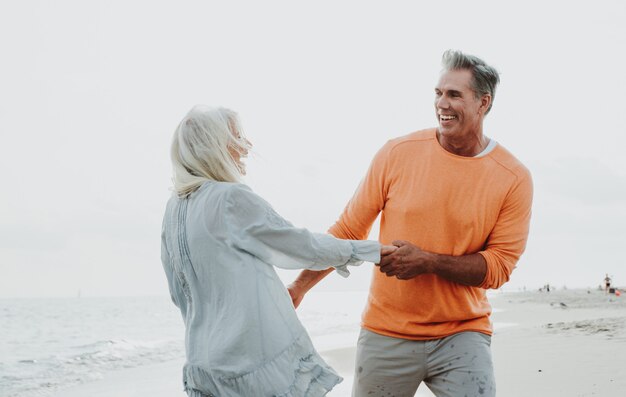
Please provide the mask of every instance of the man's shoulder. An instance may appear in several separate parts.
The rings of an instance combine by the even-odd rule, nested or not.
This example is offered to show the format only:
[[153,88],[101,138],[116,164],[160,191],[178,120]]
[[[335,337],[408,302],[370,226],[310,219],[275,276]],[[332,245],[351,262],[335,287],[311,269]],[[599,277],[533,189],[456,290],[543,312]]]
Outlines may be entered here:
[[507,149],[502,145],[499,142],[496,149],[492,151],[488,156],[495,161],[499,166],[509,171],[518,178],[530,178],[530,172],[528,168],[514,155]]
[[408,142],[427,141],[431,141],[436,139],[436,128],[429,128],[410,133],[390,140],[389,142],[392,142],[398,144]]
[[436,139],[436,130],[437,129],[433,128],[426,129],[417,131],[398,137],[391,139],[386,143],[385,148],[391,151],[392,150],[400,147],[407,146],[407,144],[416,143],[427,142],[431,142]]

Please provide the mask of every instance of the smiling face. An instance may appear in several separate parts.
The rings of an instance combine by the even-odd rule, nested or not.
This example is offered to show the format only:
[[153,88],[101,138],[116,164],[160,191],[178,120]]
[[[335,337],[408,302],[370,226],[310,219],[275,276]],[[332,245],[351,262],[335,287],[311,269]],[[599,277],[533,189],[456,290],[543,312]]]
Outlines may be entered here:
[[435,108],[439,126],[439,133],[443,138],[456,140],[479,136],[482,132],[482,121],[491,101],[491,97],[487,94],[477,99],[471,85],[472,81],[472,74],[470,70],[463,69],[459,70],[448,70],[443,72],[435,89]]

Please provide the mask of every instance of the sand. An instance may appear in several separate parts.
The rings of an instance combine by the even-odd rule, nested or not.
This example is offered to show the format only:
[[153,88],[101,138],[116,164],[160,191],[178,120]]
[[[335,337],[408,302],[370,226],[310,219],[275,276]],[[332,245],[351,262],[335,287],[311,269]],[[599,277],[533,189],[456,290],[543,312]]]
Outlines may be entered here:
[[503,294],[492,300],[493,304],[504,311],[493,314],[494,321],[513,322],[519,325],[498,330],[493,337],[492,344],[498,391],[500,396],[626,396],[626,299],[598,291],[575,290],[538,293]]
[[[498,395],[507,397],[524,396],[626,396],[626,293],[619,297],[595,290],[561,290],[550,292],[536,292],[496,293],[490,300],[497,311],[491,316],[496,326],[492,344]],[[186,397],[181,388],[180,375],[183,362],[175,361],[108,373],[103,379],[58,392],[55,397],[136,397],[149,395],[156,397]],[[355,346],[358,329],[332,337],[313,338],[321,354],[346,380],[327,395],[333,397],[349,396],[353,377]],[[434,396],[423,384],[415,395],[419,397]]]

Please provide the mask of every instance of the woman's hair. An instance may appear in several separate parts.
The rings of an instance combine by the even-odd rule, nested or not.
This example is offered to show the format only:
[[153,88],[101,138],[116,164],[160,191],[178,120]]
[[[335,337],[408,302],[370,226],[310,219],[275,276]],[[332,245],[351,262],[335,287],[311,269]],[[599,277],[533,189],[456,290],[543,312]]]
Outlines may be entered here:
[[202,105],[196,105],[187,114],[180,123],[175,131],[171,147],[171,157],[173,168],[173,188],[179,197],[185,197],[200,187],[200,185],[208,180],[230,182],[238,182],[244,170],[240,166],[232,157],[229,152],[229,148],[244,154],[250,147],[249,142],[244,138],[237,112],[224,108],[214,108]]

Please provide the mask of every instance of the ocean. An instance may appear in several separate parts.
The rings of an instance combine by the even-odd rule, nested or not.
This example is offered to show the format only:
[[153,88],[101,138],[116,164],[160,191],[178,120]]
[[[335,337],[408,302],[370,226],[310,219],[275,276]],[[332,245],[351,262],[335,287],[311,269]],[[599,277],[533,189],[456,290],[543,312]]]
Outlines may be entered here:
[[[184,327],[180,313],[168,297],[95,298],[0,299],[0,397],[28,397],[53,395],[60,389],[78,384],[101,379],[106,372],[163,362],[184,357]],[[313,339],[319,343],[318,349],[331,347],[334,335],[357,334],[361,315],[367,292],[310,292],[298,310],[298,315]]]
[[139,298],[66,298],[44,299],[0,299],[0,396],[7,397],[45,396],[60,388],[101,378],[103,372],[127,367],[131,367],[178,358],[184,355],[183,328],[181,316],[167,297],[143,297]]
[[[58,395],[58,391],[72,386],[101,379],[107,372],[176,360],[184,359],[184,326],[180,313],[167,296],[160,297],[102,298],[89,297],[75,298],[0,299],[0,397],[42,397]],[[367,291],[339,292],[313,291],[307,295],[296,312],[312,339],[318,351],[322,351],[356,345],[361,315],[367,296]],[[495,324],[496,329],[515,324]]]

